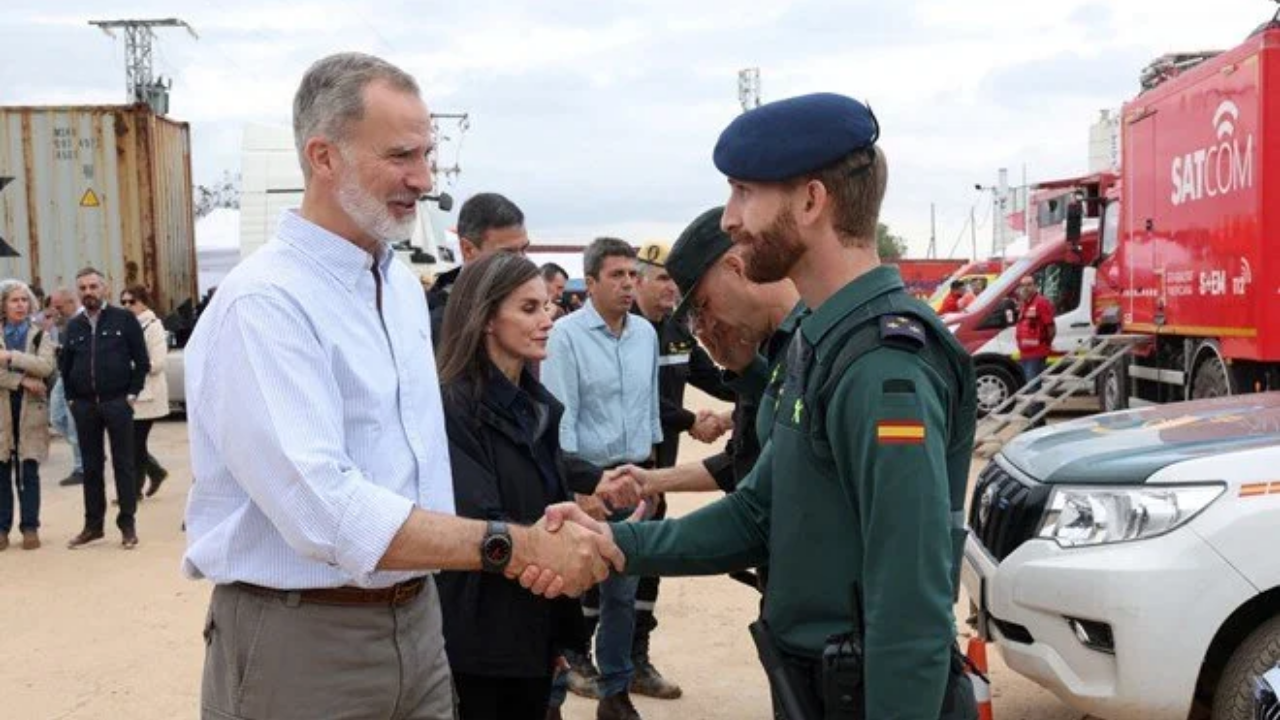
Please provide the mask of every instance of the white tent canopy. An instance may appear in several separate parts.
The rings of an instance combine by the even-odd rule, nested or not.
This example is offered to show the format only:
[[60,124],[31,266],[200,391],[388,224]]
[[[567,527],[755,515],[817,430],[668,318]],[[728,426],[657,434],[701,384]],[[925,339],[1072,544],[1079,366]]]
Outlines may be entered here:
[[197,254],[198,276],[198,291],[201,296],[221,281],[240,258],[240,210],[225,208],[216,208],[206,216],[197,220],[195,226],[195,241]]

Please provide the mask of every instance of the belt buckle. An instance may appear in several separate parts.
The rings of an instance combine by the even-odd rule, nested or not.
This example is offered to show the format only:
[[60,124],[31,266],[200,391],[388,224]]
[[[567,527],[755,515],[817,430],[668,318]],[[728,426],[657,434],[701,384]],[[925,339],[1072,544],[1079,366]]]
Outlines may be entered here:
[[418,587],[413,580],[394,585],[392,600],[392,605],[397,606],[401,605],[411,600],[416,596]]

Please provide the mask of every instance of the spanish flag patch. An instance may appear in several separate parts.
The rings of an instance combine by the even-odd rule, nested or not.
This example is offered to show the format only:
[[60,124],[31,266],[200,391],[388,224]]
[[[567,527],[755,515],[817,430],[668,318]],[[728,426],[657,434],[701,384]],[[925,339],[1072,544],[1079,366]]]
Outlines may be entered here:
[[891,444],[923,444],[925,439],[925,427],[923,422],[915,420],[887,420],[878,422],[876,427],[877,439],[878,444],[886,445]]

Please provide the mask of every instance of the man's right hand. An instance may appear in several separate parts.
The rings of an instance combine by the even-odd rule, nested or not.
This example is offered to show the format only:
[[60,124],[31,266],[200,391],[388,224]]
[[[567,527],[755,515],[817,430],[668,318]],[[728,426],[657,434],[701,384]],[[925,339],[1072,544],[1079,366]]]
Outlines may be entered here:
[[710,410],[698,410],[696,422],[689,432],[692,437],[700,442],[711,443],[719,439],[728,428],[722,422],[719,416]]
[[655,472],[635,465],[623,465],[616,469],[616,471],[624,474],[633,480],[638,487],[643,498],[651,498],[663,492],[663,490],[654,485],[654,480]]
[[632,466],[625,466],[605,471],[596,487],[594,495],[604,500],[612,509],[633,508],[641,501],[641,489],[637,482],[627,470]]
[[612,535],[607,526],[596,522],[573,503],[564,503],[576,509],[573,523],[556,522],[554,531],[549,518],[544,518],[532,527],[524,528],[513,538],[515,554],[506,571],[508,577],[519,578],[521,585],[535,593],[551,598],[563,594],[576,597],[607,577],[611,566],[620,570],[625,565],[625,559],[612,540]]

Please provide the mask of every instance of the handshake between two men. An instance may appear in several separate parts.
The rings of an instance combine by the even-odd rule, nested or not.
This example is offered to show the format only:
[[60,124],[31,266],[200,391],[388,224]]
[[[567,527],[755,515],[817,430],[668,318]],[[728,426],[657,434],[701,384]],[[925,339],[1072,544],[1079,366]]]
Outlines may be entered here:
[[[626,558],[614,543],[612,531],[608,523],[594,518],[575,502],[566,502],[547,507],[544,517],[531,527],[521,528],[520,536],[515,538],[512,559],[505,572],[507,578],[516,579],[525,589],[550,599],[561,595],[577,596],[607,578],[611,569],[622,573],[625,569]],[[627,521],[637,520],[645,514],[645,503],[641,501]]]
[[[656,506],[658,496],[665,492],[711,490],[717,487],[700,462],[687,466],[655,470],[628,464],[604,471],[592,495],[575,494],[575,501],[548,506],[544,518],[518,536],[505,574],[536,594],[552,597],[563,595],[576,596],[605,579],[611,569],[622,573],[626,559],[614,543],[607,518],[619,511],[634,508],[628,522],[645,517],[648,510]],[[728,413],[718,414],[703,409],[690,433],[698,440],[711,443],[734,426]]]

